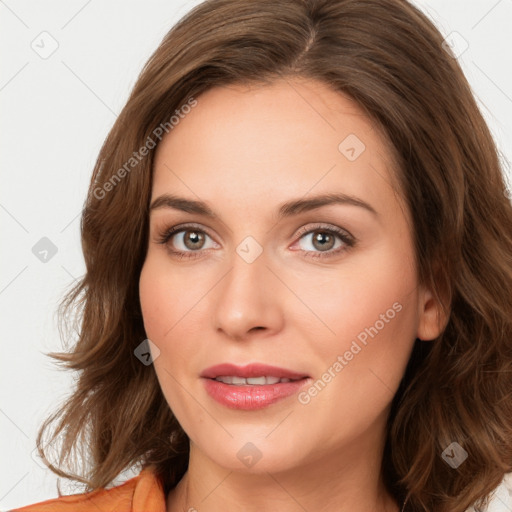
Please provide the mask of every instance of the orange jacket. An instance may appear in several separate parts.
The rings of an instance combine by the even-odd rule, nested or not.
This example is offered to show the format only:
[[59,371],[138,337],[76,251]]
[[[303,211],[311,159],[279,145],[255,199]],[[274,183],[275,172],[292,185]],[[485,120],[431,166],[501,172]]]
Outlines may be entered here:
[[164,494],[162,484],[150,467],[142,470],[139,475],[118,486],[107,489],[100,489],[87,493],[63,496],[8,511],[10,512],[166,512],[166,498]]

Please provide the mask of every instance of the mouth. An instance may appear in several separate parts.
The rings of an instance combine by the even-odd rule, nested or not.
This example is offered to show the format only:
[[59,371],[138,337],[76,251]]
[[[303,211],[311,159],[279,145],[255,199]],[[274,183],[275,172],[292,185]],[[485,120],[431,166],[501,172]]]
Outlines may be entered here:
[[208,368],[201,373],[206,391],[211,398],[227,408],[242,410],[255,410],[267,407],[298,393],[306,384],[312,380],[308,375],[292,370],[256,363],[244,366],[237,366],[227,363]]
[[272,385],[282,383],[287,383],[305,379],[306,377],[299,379],[281,378],[272,376],[268,376],[252,377],[247,378],[235,376],[219,376],[212,380],[216,380],[225,384],[239,386],[244,386],[246,385],[253,386]]

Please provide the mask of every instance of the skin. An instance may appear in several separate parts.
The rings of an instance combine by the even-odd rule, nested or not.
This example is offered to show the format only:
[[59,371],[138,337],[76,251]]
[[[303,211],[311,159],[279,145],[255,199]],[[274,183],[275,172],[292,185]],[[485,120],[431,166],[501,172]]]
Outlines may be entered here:
[[[260,86],[239,85],[212,89],[198,97],[198,105],[160,142],[155,156],[152,201],[166,192],[206,202],[219,217],[214,219],[165,207],[151,211],[148,253],[140,277],[140,298],[146,334],[160,351],[153,364],[166,400],[189,437],[191,446],[189,470],[167,497],[167,512],[187,511],[193,507],[202,512],[226,511],[226,502],[240,510],[293,512],[315,510],[343,512],[398,511],[398,505],[385,489],[380,472],[389,407],[403,375],[416,337],[428,341],[438,336],[443,325],[440,309],[429,290],[418,284],[409,214],[393,185],[395,176],[391,149],[384,135],[353,101],[317,81],[293,79]],[[332,367],[340,354],[347,364],[305,405],[295,395],[256,411],[231,410],[211,399],[198,374],[207,367],[227,361],[241,365],[260,362],[292,369],[312,376],[308,388]],[[278,220],[278,207],[286,201],[335,192],[354,196],[371,205],[376,214],[353,204],[333,204]],[[402,308],[349,362],[344,355],[358,335],[384,316],[395,302]],[[157,238],[169,228],[190,221],[206,232],[203,245],[192,237],[198,228],[175,234],[165,246]],[[313,236],[336,225],[357,240],[351,248],[334,234],[324,245],[314,243]],[[350,134],[355,134],[366,149],[352,162],[337,147]],[[247,236],[253,236],[263,251],[251,264],[235,251]],[[262,452],[259,462],[247,468],[236,455],[250,441]],[[179,259],[169,249],[199,254],[197,258]],[[312,226],[302,234],[297,235],[299,228]]]

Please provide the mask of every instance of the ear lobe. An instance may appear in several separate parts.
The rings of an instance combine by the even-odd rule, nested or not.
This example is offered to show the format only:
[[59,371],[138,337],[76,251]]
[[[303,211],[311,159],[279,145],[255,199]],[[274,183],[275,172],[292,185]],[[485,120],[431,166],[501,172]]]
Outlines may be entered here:
[[427,289],[423,289],[420,293],[418,306],[419,308],[418,315],[419,321],[418,323],[417,338],[424,341],[429,341],[438,337],[443,331],[448,321],[448,314],[444,311],[440,302],[436,300],[431,291]]

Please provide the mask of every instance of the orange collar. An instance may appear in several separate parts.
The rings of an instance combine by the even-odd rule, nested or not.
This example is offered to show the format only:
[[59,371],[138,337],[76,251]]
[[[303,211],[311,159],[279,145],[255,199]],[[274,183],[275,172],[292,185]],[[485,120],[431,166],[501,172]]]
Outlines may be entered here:
[[146,467],[138,475],[115,487],[103,488],[87,493],[67,495],[11,510],[11,512],[135,512],[166,512],[166,498],[164,494],[162,482],[156,475],[153,467]]

